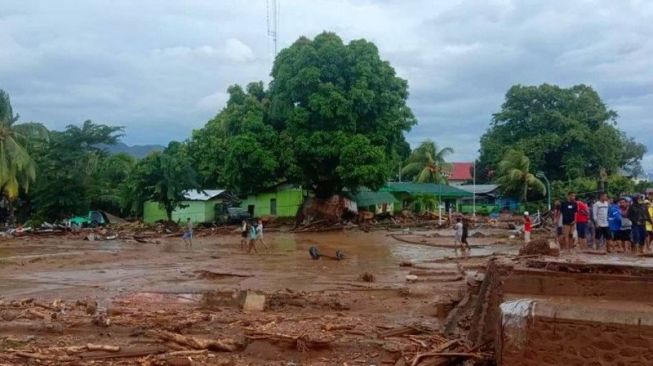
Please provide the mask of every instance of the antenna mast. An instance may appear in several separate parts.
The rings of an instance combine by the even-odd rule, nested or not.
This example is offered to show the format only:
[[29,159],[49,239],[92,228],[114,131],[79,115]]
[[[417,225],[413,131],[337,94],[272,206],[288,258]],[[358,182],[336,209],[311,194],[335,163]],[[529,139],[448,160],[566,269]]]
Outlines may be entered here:
[[272,43],[273,53],[273,59],[276,58],[277,52],[278,51],[277,44],[277,39],[278,19],[279,15],[280,5],[276,0],[266,0],[267,14],[267,34],[270,39]]

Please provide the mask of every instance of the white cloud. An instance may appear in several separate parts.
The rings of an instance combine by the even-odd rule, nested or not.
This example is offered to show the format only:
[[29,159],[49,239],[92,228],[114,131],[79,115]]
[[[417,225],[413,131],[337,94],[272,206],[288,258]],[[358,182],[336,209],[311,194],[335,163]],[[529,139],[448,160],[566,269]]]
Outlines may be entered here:
[[[380,52],[410,84],[410,103],[420,123],[407,137],[414,144],[428,137],[455,148],[457,161],[475,157],[479,138],[486,129],[492,113],[499,109],[506,91],[514,83],[535,84],[546,82],[568,86],[582,82],[596,87],[608,105],[620,112],[619,126],[653,150],[653,98],[653,1],[522,1],[514,0],[437,2],[422,0],[406,2],[366,0],[280,0],[279,47],[287,47],[301,35],[312,37],[324,30],[335,31],[346,41],[363,37],[377,44]],[[38,120],[56,129],[88,118],[127,126],[127,143],[165,143],[170,139],[182,139],[206,122],[225,104],[227,86],[259,80],[269,81],[271,44],[266,32],[266,9],[264,1],[156,1],[100,0],[80,3],[70,0],[51,2],[4,0],[0,21],[0,87],[7,90],[23,120]],[[644,165],[653,170],[653,158],[648,154]]]

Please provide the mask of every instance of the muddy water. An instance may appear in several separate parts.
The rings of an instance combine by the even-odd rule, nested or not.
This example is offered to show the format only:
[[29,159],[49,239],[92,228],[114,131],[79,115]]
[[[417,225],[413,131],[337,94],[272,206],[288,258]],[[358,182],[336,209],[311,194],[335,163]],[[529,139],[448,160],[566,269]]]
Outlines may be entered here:
[[[289,288],[304,291],[352,288],[352,283],[360,285],[359,276],[366,271],[375,275],[375,287],[390,287],[403,283],[407,271],[397,265],[403,261],[431,260],[455,255],[453,250],[397,242],[384,231],[370,233],[354,232],[306,233],[302,234],[280,233],[267,233],[265,239],[271,249],[267,250],[259,245],[259,254],[246,254],[240,250],[239,237],[234,235],[197,238],[192,249],[185,248],[179,238],[162,239],[160,244],[140,244],[120,241],[102,242],[91,242],[58,237],[7,241],[0,243],[0,296],[7,298],[34,296],[73,298],[81,296],[108,297],[127,292],[176,293],[197,293],[218,288],[253,289],[272,291]],[[322,254],[334,256],[337,249],[345,252],[346,260],[338,261],[323,258],[317,261],[310,259],[308,252],[309,246],[316,246]],[[501,251],[515,251],[515,247],[501,245],[474,249],[473,254],[488,254]],[[197,270],[240,274],[252,277],[221,276],[217,279],[199,278]],[[449,244],[452,238],[438,238]]]

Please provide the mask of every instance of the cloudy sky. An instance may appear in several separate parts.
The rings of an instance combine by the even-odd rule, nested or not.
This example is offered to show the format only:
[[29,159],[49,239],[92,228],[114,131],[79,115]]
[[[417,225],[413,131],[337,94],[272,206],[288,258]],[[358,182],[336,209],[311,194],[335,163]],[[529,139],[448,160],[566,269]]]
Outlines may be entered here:
[[[279,48],[290,45],[299,35],[313,36],[324,30],[335,31],[346,41],[363,37],[378,44],[383,59],[388,59],[400,75],[409,81],[411,94],[409,102],[420,123],[407,136],[413,145],[428,137],[455,149],[454,160],[467,160],[476,157],[479,137],[487,127],[491,114],[499,109],[507,89],[514,84],[555,83],[565,87],[584,82],[596,88],[609,106],[619,112],[619,126],[649,147],[644,166],[653,172],[653,1],[533,1],[525,0],[467,1],[370,1],[280,0]],[[128,144],[165,144],[172,139],[183,140],[224,106],[228,85],[269,79],[271,46],[266,27],[266,0],[234,1],[197,0],[187,1],[131,0],[58,1],[0,0],[0,87],[10,93],[14,107],[24,121],[41,121],[54,130],[87,119],[126,127]]]

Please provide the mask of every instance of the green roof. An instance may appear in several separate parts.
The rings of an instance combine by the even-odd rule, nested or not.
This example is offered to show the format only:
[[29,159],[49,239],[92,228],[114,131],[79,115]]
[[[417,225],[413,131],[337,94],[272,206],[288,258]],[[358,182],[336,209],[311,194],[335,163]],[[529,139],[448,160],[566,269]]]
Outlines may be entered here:
[[380,191],[376,192],[365,190],[367,191],[361,191],[354,195],[352,195],[352,199],[356,202],[359,207],[367,207],[373,205],[387,203],[392,203],[396,201],[395,197],[390,193],[386,191]]
[[429,194],[446,198],[454,198],[471,197],[473,193],[449,185],[426,183],[400,182],[389,182],[380,191],[393,192],[405,192],[411,194]]

